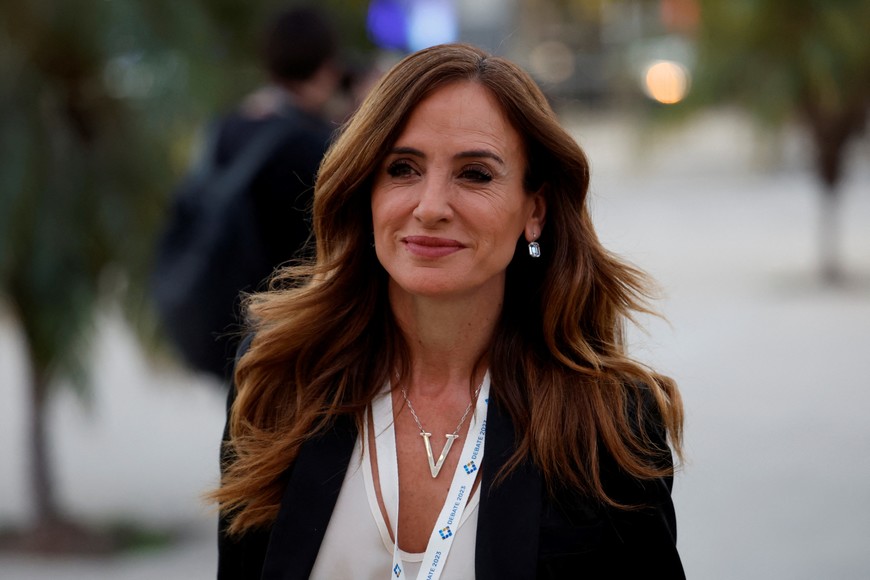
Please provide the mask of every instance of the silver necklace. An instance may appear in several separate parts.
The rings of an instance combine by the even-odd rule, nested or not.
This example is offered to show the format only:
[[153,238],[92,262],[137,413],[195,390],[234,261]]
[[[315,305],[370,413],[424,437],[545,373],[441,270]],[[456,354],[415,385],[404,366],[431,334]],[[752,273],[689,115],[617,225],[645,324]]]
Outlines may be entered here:
[[454,442],[459,436],[459,432],[468,415],[473,407],[482,386],[483,380],[477,387],[471,400],[465,410],[456,428],[452,434],[444,434],[447,440],[444,445],[437,463],[434,460],[430,439],[431,433],[427,432],[423,426],[408,397],[405,387],[401,387],[401,392],[411,414],[420,430],[420,435],[423,437],[432,479],[437,477]]

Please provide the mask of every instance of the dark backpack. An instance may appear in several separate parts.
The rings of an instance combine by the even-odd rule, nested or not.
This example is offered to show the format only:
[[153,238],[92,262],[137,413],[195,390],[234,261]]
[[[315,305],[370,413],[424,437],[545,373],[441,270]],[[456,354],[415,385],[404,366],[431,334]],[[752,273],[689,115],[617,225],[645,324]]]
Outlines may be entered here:
[[154,268],[151,279],[151,291],[161,326],[188,366],[225,378],[228,372],[238,327],[240,296],[242,292],[255,290],[273,270],[258,223],[250,188],[257,173],[294,128],[291,120],[284,116],[266,124],[226,167],[218,167],[216,163],[217,125],[210,129],[201,160],[182,182],[174,194],[167,225],[159,240]]

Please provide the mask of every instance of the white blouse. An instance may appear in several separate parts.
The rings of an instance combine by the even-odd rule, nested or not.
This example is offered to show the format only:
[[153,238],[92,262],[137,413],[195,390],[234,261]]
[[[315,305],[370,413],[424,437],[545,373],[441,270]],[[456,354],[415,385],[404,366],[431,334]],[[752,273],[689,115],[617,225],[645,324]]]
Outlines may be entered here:
[[[386,580],[390,577],[394,545],[388,525],[383,516],[376,495],[368,441],[361,433],[357,438],[349,466],[310,578],[314,580],[359,579]],[[445,580],[465,580],[474,578],[474,562],[479,494],[475,489],[460,520],[441,578]],[[405,576],[408,580],[417,578],[424,553],[409,553],[399,550],[404,565]],[[388,428],[375,437],[395,437],[391,420]]]

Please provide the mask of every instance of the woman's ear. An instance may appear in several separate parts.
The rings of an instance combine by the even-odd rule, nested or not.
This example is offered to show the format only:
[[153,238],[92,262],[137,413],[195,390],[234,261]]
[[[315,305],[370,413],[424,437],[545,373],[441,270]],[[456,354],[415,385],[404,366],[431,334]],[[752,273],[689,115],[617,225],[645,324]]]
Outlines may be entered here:
[[544,195],[544,185],[537,192],[531,195],[534,206],[532,211],[527,220],[524,232],[527,242],[532,242],[539,238],[543,229],[545,223],[546,209],[546,199]]

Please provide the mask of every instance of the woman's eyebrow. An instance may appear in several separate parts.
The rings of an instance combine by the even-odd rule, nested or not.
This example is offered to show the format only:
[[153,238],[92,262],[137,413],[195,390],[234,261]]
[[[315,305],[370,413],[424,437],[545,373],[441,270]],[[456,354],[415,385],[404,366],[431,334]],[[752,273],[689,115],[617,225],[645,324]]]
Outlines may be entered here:
[[427,157],[423,152],[419,150],[412,147],[402,146],[400,147],[395,147],[390,150],[389,154],[407,155],[411,155],[423,158]]
[[[461,152],[454,155],[454,159],[483,158],[491,159],[503,166],[507,165],[499,155],[492,151],[484,149],[476,149]],[[425,153],[415,148],[406,146],[398,146],[390,149],[389,154],[398,155],[411,155],[424,159],[427,157]]]
[[497,154],[489,150],[481,149],[483,150],[473,150],[461,152],[453,157],[457,159],[476,158],[486,158],[494,160],[500,165],[505,166],[504,160]]

